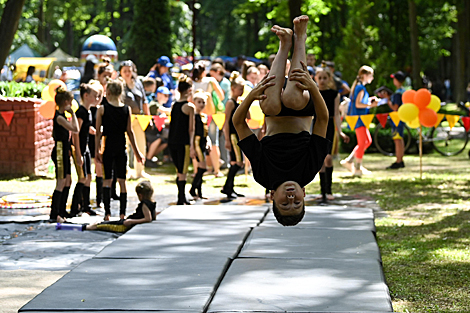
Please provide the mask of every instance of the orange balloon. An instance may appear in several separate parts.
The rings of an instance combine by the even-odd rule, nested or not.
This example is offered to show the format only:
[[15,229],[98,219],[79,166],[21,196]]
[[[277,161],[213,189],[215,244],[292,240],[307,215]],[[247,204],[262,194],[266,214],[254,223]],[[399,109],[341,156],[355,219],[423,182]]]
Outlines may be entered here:
[[39,107],[39,111],[42,116],[47,119],[51,119],[54,117],[56,109],[56,105],[54,101],[46,101]]
[[55,100],[56,90],[59,86],[60,86],[66,89],[66,85],[63,81],[57,79],[50,81],[50,83],[48,84],[49,88],[49,92],[53,100],[54,98]]
[[431,100],[431,94],[427,89],[423,88],[422,88],[417,91],[416,92],[414,99],[414,103],[421,109],[423,109],[427,107],[430,104]]
[[405,103],[414,103],[414,99],[416,92],[417,91],[411,90],[406,90],[402,95],[402,102]]
[[422,125],[426,127],[432,127],[436,124],[438,117],[437,118],[437,113],[433,111],[434,110],[427,108],[423,108],[425,109],[421,109],[419,115],[419,120],[421,124]]

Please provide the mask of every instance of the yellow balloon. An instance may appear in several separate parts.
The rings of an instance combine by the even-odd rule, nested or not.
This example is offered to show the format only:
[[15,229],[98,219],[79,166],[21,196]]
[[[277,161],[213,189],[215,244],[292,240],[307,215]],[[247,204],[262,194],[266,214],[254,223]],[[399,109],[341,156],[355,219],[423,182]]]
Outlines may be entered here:
[[260,121],[264,119],[264,114],[261,109],[259,103],[253,103],[250,108],[249,110],[251,119],[255,120]]
[[406,103],[402,105],[401,105],[398,110],[398,115],[400,119],[401,120],[405,122],[410,122],[414,120],[418,117],[419,113],[419,109],[415,104],[411,103]]
[[49,92],[52,98],[54,99],[56,94],[56,89],[60,86],[64,88],[65,89],[67,89],[66,85],[63,81],[56,79],[51,81],[50,81],[48,85],[49,88]]
[[420,123],[419,118],[418,116],[417,118],[410,122],[406,122],[406,125],[411,128],[418,128],[420,127]]
[[49,86],[47,86],[42,90],[41,95],[42,100],[48,101],[52,100],[53,102],[54,100],[51,96],[49,90]]
[[[76,112],[78,110],[79,106],[78,102],[74,99],[72,101],[71,107],[74,112]],[[71,116],[71,114],[67,112],[65,112],[65,116],[68,118],[72,117]]]
[[435,112],[437,113],[441,107],[441,100],[435,95],[431,95],[431,101],[427,108],[431,109]]

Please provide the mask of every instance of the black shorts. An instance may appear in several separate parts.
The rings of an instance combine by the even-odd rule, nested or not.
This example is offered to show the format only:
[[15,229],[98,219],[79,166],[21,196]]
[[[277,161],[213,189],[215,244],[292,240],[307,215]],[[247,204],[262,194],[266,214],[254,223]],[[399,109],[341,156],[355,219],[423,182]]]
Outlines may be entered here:
[[70,145],[67,143],[60,142],[56,142],[51,154],[51,157],[55,165],[55,169],[56,179],[65,179],[67,175],[71,175],[70,149]]
[[[295,110],[287,107],[281,102],[281,111],[275,116],[314,116],[315,114],[315,107],[311,95],[309,96],[309,100],[308,102],[304,108],[300,110]],[[286,79],[284,84],[284,88],[285,88],[287,83],[287,79]],[[267,117],[270,115],[266,115]]]
[[[326,136],[325,138],[332,142],[334,141],[335,131],[335,125],[334,120],[333,118],[329,118],[327,129]],[[333,145],[329,145],[328,154],[331,154]]]
[[240,147],[238,145],[238,136],[235,134],[230,134],[230,141],[232,149],[231,148],[230,155],[230,161],[239,163],[243,161],[242,154]]
[[83,164],[81,168],[78,166],[73,145],[72,147],[72,155],[74,163],[75,169],[76,167],[77,175],[78,179],[82,179],[87,177],[87,176],[91,175],[91,156],[89,151],[86,151],[82,156],[83,160]]
[[169,144],[170,155],[177,170],[177,173],[182,174],[187,174],[190,161],[190,146],[188,145],[181,145],[177,144],[175,145]]
[[127,169],[127,163],[128,157],[126,151],[117,151],[110,149],[105,148],[103,155],[104,179],[112,179],[114,174],[116,178],[121,179],[126,179]]

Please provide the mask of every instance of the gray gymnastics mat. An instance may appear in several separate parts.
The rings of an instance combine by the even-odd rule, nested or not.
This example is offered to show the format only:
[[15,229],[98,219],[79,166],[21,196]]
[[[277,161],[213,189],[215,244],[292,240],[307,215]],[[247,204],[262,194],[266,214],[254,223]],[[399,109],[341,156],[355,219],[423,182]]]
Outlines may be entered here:
[[348,259],[371,259],[380,260],[380,252],[378,248],[376,240],[372,232],[363,230],[349,230],[327,229],[284,227],[286,228],[264,227],[258,227],[253,230],[245,243],[239,257],[264,258],[287,258],[292,259],[315,258]]
[[138,311],[202,311],[222,273],[227,265],[228,259],[221,257],[207,257],[205,258],[167,259],[92,259],[83,263],[46,289],[27,304],[21,308],[19,312],[38,311],[119,311],[123,310]]
[[307,259],[235,259],[232,264],[217,291],[214,298],[209,307],[208,312],[238,311],[289,312],[393,312],[387,286],[384,281],[381,268],[379,262],[375,260],[343,260]]
[[254,226],[262,220],[268,211],[269,206],[221,205],[192,205],[188,206],[171,206],[163,211],[156,219],[160,221],[175,220],[216,220],[220,221],[235,220],[242,220],[250,222]]
[[162,222],[156,221],[147,224],[143,224],[133,228],[110,245],[103,249],[96,257],[101,258],[170,258],[183,259],[197,255],[211,257],[215,256],[230,257],[235,257],[241,247],[251,228],[241,221],[222,222],[218,221],[192,221],[177,220]]
[[[365,209],[361,208],[357,209],[345,208],[341,206],[306,206],[305,211],[305,215],[301,222],[295,227],[308,228],[323,228],[344,229],[367,230],[375,232],[374,215],[372,209]],[[279,226],[282,227],[276,220],[273,213],[268,213],[260,226],[271,227]]]

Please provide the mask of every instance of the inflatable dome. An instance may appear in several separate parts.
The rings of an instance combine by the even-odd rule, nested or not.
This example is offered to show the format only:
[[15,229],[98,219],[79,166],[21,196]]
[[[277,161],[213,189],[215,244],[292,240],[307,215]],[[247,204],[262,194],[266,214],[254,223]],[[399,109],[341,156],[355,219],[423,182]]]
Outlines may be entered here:
[[116,46],[112,39],[106,36],[102,35],[94,35],[86,39],[82,47],[81,58],[81,62],[84,63],[88,60],[92,59],[92,60],[96,59],[100,63],[103,57],[107,57],[111,59],[111,62],[115,62],[119,59],[117,57],[118,55]]

